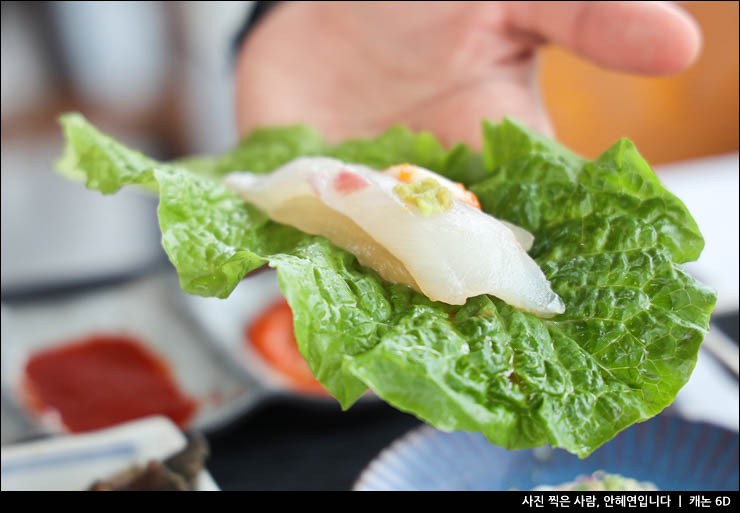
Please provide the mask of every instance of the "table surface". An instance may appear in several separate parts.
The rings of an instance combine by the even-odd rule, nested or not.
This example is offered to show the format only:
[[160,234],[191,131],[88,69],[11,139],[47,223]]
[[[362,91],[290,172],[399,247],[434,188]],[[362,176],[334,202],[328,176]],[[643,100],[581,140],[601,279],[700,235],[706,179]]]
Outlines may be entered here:
[[209,436],[212,455],[206,466],[222,490],[349,490],[367,464],[384,448],[397,438],[421,423],[413,417],[400,412],[382,403],[356,405],[344,413],[338,408],[317,408],[285,400],[276,400],[222,431]]

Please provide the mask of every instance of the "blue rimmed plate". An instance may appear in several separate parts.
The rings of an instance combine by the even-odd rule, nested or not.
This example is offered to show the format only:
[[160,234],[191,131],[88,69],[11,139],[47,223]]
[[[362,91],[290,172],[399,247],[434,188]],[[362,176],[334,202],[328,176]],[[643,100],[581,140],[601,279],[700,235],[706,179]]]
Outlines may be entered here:
[[738,434],[709,424],[686,421],[676,416],[664,414],[644,423],[632,426],[583,460],[563,450],[544,449],[509,451],[488,443],[482,435],[463,432],[444,433],[425,426],[410,432],[387,448],[363,471],[355,485],[354,490],[528,490],[541,485],[557,485],[600,470],[655,483],[660,490],[738,490]]

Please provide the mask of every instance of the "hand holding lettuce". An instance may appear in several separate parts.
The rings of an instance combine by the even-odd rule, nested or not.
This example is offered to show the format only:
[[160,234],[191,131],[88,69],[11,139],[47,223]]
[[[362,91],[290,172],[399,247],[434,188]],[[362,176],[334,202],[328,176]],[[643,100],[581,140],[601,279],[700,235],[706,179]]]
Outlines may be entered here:
[[[671,403],[692,372],[715,299],[713,292],[682,271],[678,264],[698,258],[704,241],[684,205],[664,189],[629,140],[619,141],[594,162],[589,162],[508,120],[498,125],[484,123],[484,149],[481,156],[461,145],[447,151],[432,136],[394,128],[376,138],[330,146],[306,126],[257,130],[232,151],[217,157],[159,163],[126,148],[96,130],[77,114],[61,118],[68,144],[58,166],[67,175],[85,179],[87,186],[111,194],[124,185],[141,185],[159,192],[158,212],[164,248],[178,272],[183,290],[200,295],[226,297],[247,272],[267,263],[277,268],[281,287],[293,311],[296,339],[315,375],[345,409],[369,388],[393,406],[414,414],[438,428],[480,431],[492,442],[511,449],[553,444],[584,457],[627,426],[650,418]],[[268,172],[298,156],[323,155],[380,168],[404,162],[420,165],[463,184],[477,194],[484,211],[525,228],[536,236],[530,253],[566,305],[566,313],[547,320],[518,310],[491,296],[476,296],[460,307],[434,302],[407,287],[388,283],[326,240],[273,222],[224,186],[219,177],[232,171]]]

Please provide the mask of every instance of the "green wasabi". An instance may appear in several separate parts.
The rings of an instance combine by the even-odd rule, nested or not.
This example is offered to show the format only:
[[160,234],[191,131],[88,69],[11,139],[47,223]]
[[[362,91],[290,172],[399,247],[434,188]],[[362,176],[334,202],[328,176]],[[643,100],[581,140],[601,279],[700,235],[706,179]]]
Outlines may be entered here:
[[449,210],[453,204],[453,200],[452,193],[432,178],[428,178],[423,180],[409,183],[400,183],[393,188],[394,193],[407,204],[418,209],[422,215],[426,217]]

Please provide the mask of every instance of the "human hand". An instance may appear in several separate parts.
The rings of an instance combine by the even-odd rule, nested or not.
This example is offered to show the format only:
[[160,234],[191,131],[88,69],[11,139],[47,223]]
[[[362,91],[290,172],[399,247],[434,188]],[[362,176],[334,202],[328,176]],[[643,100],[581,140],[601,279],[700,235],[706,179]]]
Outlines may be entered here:
[[661,2],[434,2],[422,4],[407,2],[285,2],[264,18],[242,45],[236,72],[237,121],[241,134],[261,125],[310,124],[323,132],[329,140],[376,135],[393,124],[403,124],[414,130],[430,130],[446,143],[462,142],[480,146],[480,119],[510,116],[537,130],[551,135],[552,129],[536,83],[536,48],[547,42],[558,44],[597,64],[612,69],[645,74],[666,74],[680,71],[692,63],[699,51],[702,36],[695,22],[675,5]]

